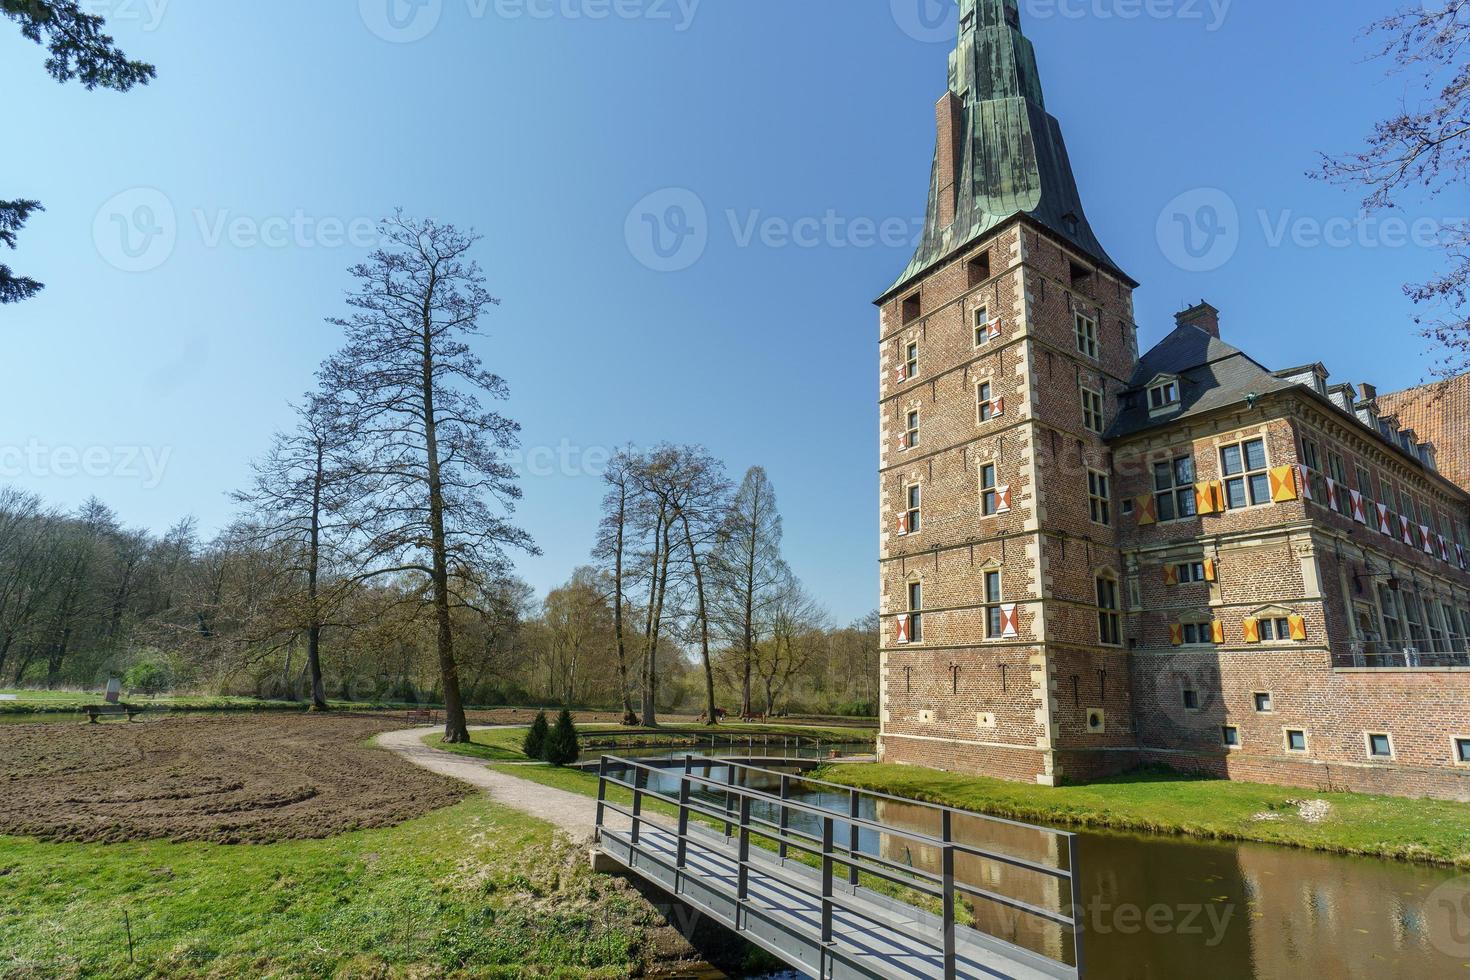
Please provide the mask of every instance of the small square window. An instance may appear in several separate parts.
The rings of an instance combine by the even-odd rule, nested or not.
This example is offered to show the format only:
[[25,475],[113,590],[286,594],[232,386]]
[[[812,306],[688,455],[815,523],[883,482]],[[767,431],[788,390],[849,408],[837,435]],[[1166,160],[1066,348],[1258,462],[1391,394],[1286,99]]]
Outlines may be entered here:
[[1226,747],[1235,748],[1241,745],[1239,730],[1237,726],[1226,726],[1222,728],[1222,739],[1223,743]]
[[1307,737],[1305,731],[1301,730],[1287,730],[1285,734],[1287,750],[1293,752],[1307,752]]
[[921,301],[919,293],[915,293],[903,301],[902,308],[902,313],[903,323],[908,324],[919,318],[921,311]]
[[1186,710],[1197,711],[1200,709],[1200,700],[1198,691],[1191,689],[1186,689],[1182,692],[1183,696],[1183,705]]
[[1254,694],[1254,703],[1255,711],[1259,713],[1270,713],[1274,710],[1273,697],[1271,693],[1263,692],[1258,692]]
[[1462,764],[1470,764],[1470,738],[1455,739],[1456,761]]
[[1371,758],[1384,759],[1392,759],[1393,753],[1391,738],[1388,734],[1371,733],[1367,736],[1368,746],[1368,753]]

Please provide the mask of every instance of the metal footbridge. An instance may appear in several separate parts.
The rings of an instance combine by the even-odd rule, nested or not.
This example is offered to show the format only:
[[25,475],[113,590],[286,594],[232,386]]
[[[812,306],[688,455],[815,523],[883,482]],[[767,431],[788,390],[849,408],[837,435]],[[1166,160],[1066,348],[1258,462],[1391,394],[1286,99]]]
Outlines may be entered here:
[[607,756],[600,762],[596,846],[613,861],[801,971],[816,978],[957,978],[1035,980],[1081,977],[1083,967],[1077,839],[1071,834],[851,788],[724,759],[689,756],[671,767]]

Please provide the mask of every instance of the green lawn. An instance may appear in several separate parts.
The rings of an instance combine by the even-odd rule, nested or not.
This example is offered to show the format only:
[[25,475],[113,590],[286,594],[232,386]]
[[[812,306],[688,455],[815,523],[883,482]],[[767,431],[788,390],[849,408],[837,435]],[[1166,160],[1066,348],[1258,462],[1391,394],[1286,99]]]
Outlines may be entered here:
[[[587,869],[585,857],[543,823],[491,804],[481,796],[395,828],[347,834],[332,839],[257,846],[151,843],[103,845],[47,844],[0,836],[0,976],[224,977],[571,976],[625,976],[643,962],[641,943],[652,914],[636,895]],[[124,913],[129,916],[135,947],[130,964]]]
[[[675,726],[657,729],[626,727],[615,725],[583,725],[577,727],[584,743],[611,736],[636,739],[647,747],[680,747],[686,745],[696,752],[700,736],[707,738],[711,732],[719,736],[802,736],[828,744],[871,741],[877,736],[874,729],[850,727],[821,727],[792,725],[724,724],[712,729],[689,726]],[[521,747],[527,730],[523,727],[505,727],[472,732],[470,745],[444,745],[438,737],[429,737],[429,744],[459,754],[491,762],[528,761]]]
[[[1344,793],[1323,793],[1304,789],[1205,779],[1160,771],[1143,771],[1088,785],[1053,788],[890,765],[843,765],[828,767],[817,775],[833,782],[1010,818],[1047,824],[1181,835],[1210,839],[1269,842],[1331,852],[1372,856],[1470,868],[1470,805]],[[1298,814],[1299,803],[1320,800],[1330,804],[1330,811],[1320,822],[1312,823]]]

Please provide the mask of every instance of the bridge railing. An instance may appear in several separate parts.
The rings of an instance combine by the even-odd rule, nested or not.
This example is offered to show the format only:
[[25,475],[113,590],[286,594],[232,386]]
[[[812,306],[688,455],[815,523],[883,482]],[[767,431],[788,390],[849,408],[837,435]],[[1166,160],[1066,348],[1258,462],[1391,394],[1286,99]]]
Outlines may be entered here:
[[[748,903],[753,847],[763,840],[784,864],[795,853],[799,861],[820,871],[821,943],[832,944],[834,914],[839,911],[870,920],[885,929],[899,928],[909,938],[942,954],[947,978],[955,977],[959,901],[964,895],[1060,928],[1070,938],[1075,972],[1081,976],[1083,965],[1078,840],[1074,834],[772,770],[728,760],[686,755],[681,768],[674,770],[607,755],[600,762],[596,823],[601,836],[609,810],[629,820],[628,842],[636,849],[647,826],[670,831],[665,817],[647,812],[648,801],[663,802],[677,820],[677,872],[687,872],[692,827],[697,821],[721,829],[735,843],[738,869],[737,904]],[[1065,895],[1065,908],[1049,908],[960,877],[956,859],[963,856],[993,862],[1056,882],[1058,895]],[[955,822],[962,819],[1038,833],[1054,839],[1056,853],[1068,856],[1063,868],[956,838]],[[858,900],[866,880],[876,880],[923,897],[939,907],[940,937],[914,923],[896,926],[891,918],[878,919]],[[939,835],[898,827],[864,816],[864,800],[897,804],[933,814]],[[939,856],[937,871],[930,871],[862,849],[861,840],[865,831],[877,837],[934,850]],[[845,813],[793,797],[802,785],[847,799]],[[779,794],[743,785],[736,773],[779,777]],[[608,798],[611,787],[632,795],[630,807]],[[649,785],[658,780],[677,780],[677,792],[664,792]],[[803,818],[821,833],[812,833],[793,827],[793,818]],[[776,819],[756,814],[758,804]],[[847,887],[837,888],[839,874]]]

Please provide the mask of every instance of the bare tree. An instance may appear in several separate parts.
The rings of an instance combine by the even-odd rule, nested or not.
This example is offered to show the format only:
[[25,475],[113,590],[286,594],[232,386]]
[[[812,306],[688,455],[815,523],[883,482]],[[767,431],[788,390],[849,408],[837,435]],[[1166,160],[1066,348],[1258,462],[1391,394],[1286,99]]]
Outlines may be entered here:
[[788,576],[781,587],[773,606],[771,637],[759,650],[758,669],[764,688],[766,714],[777,714],[777,700],[816,653],[827,616],[814,598],[810,596],[794,576]]
[[[1470,32],[1470,0],[1444,0],[1438,3],[1417,5],[1377,21],[1365,33],[1378,40],[1377,57],[1390,59],[1393,72],[1410,76],[1421,97],[1414,105],[1406,99],[1392,116],[1376,123],[1364,149],[1338,156],[1325,156],[1314,178],[1365,189],[1364,207],[1372,211],[1399,208],[1405,195],[1419,193],[1434,199],[1447,190],[1460,191],[1470,166]],[[1451,268],[1437,278],[1404,287],[1406,295],[1430,310],[1416,318],[1424,337],[1445,348],[1449,356],[1435,372],[1447,377],[1470,367],[1470,319],[1465,310],[1470,281],[1470,226],[1442,221],[1440,243],[1451,259]]]
[[342,402],[371,488],[359,528],[364,540],[357,560],[370,576],[418,573],[428,577],[446,718],[445,740],[455,744],[469,741],[454,649],[452,608],[467,599],[451,595],[451,583],[463,568],[491,578],[508,568],[507,547],[536,552],[531,536],[508,519],[521,494],[514,473],[500,454],[517,445],[518,423],[482,407],[480,398],[503,400],[509,396],[505,381],[486,369],[465,341],[480,334],[479,319],[497,301],[484,289],[484,276],[469,255],[478,238],[448,225],[405,217],[401,211],[380,225],[384,244],[352,271],[358,285],[347,301],[355,311],[349,318],[331,321],[347,331],[346,345],[321,370],[324,391]]
[[637,489],[630,471],[636,463],[630,448],[615,453],[603,477],[608,489],[602,503],[603,513],[593,554],[606,571],[610,592],[608,598],[612,605],[615,649],[623,713],[622,724],[631,727],[639,722],[633,707],[628,665],[628,646],[625,622],[628,601],[629,537]]
[[768,623],[770,610],[790,572],[781,556],[782,523],[773,488],[763,467],[756,466],[748,470],[722,521],[711,564],[715,585],[716,618],[727,641],[736,649],[735,672],[740,693],[742,717],[753,714],[752,691],[757,643]]
[[351,455],[350,433],[333,401],[313,393],[297,409],[297,425],[292,432],[277,433],[266,456],[254,464],[251,489],[236,493],[233,499],[249,508],[254,520],[249,534],[258,547],[280,546],[282,574],[300,580],[300,589],[287,588],[292,613],[286,624],[291,640],[304,631],[313,706],[317,711],[329,709],[321,666],[322,635],[332,611],[338,608],[349,580],[336,575],[326,596],[322,595],[324,574],[343,565],[352,515],[363,493],[363,481]]

